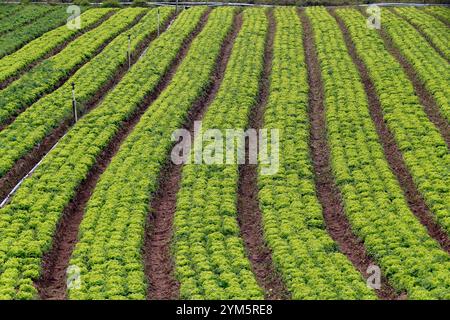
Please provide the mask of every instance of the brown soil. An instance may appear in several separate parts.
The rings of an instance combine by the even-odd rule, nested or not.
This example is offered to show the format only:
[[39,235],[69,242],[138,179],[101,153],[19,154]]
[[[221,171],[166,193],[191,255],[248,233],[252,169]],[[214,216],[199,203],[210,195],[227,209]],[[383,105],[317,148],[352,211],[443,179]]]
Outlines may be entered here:
[[[73,124],[73,119],[66,119],[63,123],[47,136],[28,153],[16,162],[12,169],[0,178],[0,199],[4,199],[19,181],[44,157],[59,140],[70,128]],[[99,89],[95,95],[83,106],[84,110],[80,110],[85,114],[98,105],[108,92],[112,90],[123,77],[128,70],[128,64],[126,63],[118,68],[116,72],[106,84]],[[155,39],[157,35],[153,33],[143,40],[137,47],[131,58],[132,65],[137,62],[138,58],[151,41]],[[174,17],[174,14],[161,29],[161,33],[169,26],[170,22]]]
[[[171,253],[171,242],[173,234],[173,221],[176,210],[176,196],[180,187],[180,183],[182,171],[182,165],[175,165],[168,159],[159,179],[159,187],[151,202],[151,211],[147,219],[143,252],[146,277],[149,285],[148,290],[148,299],[162,300],[175,299],[179,298],[179,284],[176,279],[174,273],[174,262]],[[194,130],[193,126],[194,122],[202,119],[208,107],[215,98],[223,79],[228,61],[231,54],[233,45],[242,24],[242,14],[235,15],[232,31],[227,36],[221,48],[221,51],[217,60],[215,69],[211,77],[210,83],[203,96],[196,101],[190,111],[184,126],[192,135]]]
[[426,11],[422,11],[422,12],[427,14],[440,21],[446,25],[448,27],[450,27],[450,22],[446,21],[445,19],[438,15],[431,12]]
[[442,50],[437,47],[432,41],[428,35],[426,35],[418,25],[412,21],[411,21],[400,13],[394,10],[394,8],[389,8],[389,10],[400,18],[404,20],[412,26],[428,43],[440,56],[448,62],[449,62],[449,60],[442,51]]
[[383,148],[386,159],[392,171],[395,175],[402,189],[410,209],[426,228],[430,236],[437,240],[443,249],[450,253],[450,240],[446,232],[436,223],[432,213],[431,213],[422,196],[417,189],[409,172],[392,133],[389,129],[384,120],[381,104],[373,82],[370,77],[367,69],[363,62],[357,54],[356,49],[352,41],[348,31],[343,21],[338,16],[331,12],[337,21],[343,34],[349,53],[358,69],[365,88],[369,104],[369,110]]
[[414,69],[413,65],[402,55],[389,36],[383,28],[378,31],[384,42],[385,46],[392,56],[399,62],[406,74],[412,84],[422,106],[430,121],[436,126],[447,145],[450,149],[450,127],[447,120],[440,114],[440,109],[435,100],[419,78]]
[[[84,65],[88,63],[92,59],[90,59],[76,65],[74,68],[60,79],[58,81],[56,85],[46,90],[42,94],[38,99],[42,98],[43,95],[52,92],[56,90],[64,84],[71,77]],[[4,121],[0,126],[0,131],[4,130],[6,127],[16,120],[17,117],[36,101],[35,99],[34,102],[27,104],[23,105],[21,109],[16,111],[14,115],[10,118]],[[99,54],[108,45],[116,38],[114,37],[104,42],[97,50],[96,49],[92,57],[92,58]],[[123,29],[122,32],[136,25],[145,14],[146,13],[142,13],[135,18],[132,23]]]
[[[323,209],[323,213],[327,231],[333,239],[337,243],[340,250],[352,263],[366,280],[368,277],[367,270],[370,265],[376,264],[374,260],[368,255],[363,243],[352,231],[350,223],[345,214],[342,200],[342,196],[335,182],[331,168],[330,149],[328,144],[324,100],[324,91],[320,66],[315,46],[312,26],[308,17],[302,9],[300,15],[304,31],[304,43],[306,54],[306,58],[308,73],[308,79],[310,91],[309,96],[310,140],[310,149],[315,175],[316,192]],[[399,299],[396,293],[383,276],[381,289],[375,291],[379,298],[384,299]]]
[[[182,48],[179,52],[166,73],[159,82],[155,90],[146,97],[132,116],[122,124],[120,130],[104,149],[100,156],[97,157],[96,163],[90,171],[85,181],[77,188],[76,193],[73,199],[65,209],[58,225],[50,251],[45,254],[43,258],[41,277],[35,281],[35,285],[40,295],[41,299],[66,299],[66,271],[72,252],[77,241],[78,229],[84,214],[85,206],[94,190],[98,180],[101,175],[106,169],[112,158],[118,151],[121,144],[131,132],[142,116],[163,90],[167,87],[181,62],[189,49],[190,44],[206,23],[209,11],[202,17],[201,21],[195,30],[184,42]],[[139,56],[139,54],[135,54],[135,61]],[[141,52],[146,47],[142,45]]]
[[[13,32],[18,28],[24,27],[32,24],[42,17],[47,15],[51,13],[52,11],[51,9],[50,11],[44,12],[40,15],[26,21],[18,25],[14,28],[10,30],[6,29],[0,30],[0,36],[2,36],[8,33]],[[10,18],[13,14],[19,12],[20,9],[19,9],[15,12],[11,12],[8,16],[4,16],[2,19]]]
[[[260,287],[264,289],[266,299],[274,300],[289,299],[290,295],[283,282],[281,277],[277,271],[272,259],[271,251],[265,242],[263,230],[262,216],[259,205],[257,180],[258,178],[258,166],[254,164],[248,164],[239,165],[238,199],[237,200],[238,221],[241,236],[244,242],[248,258],[251,264],[253,272]],[[270,75],[272,70],[273,50],[273,46],[276,24],[273,16],[273,12],[269,11],[267,15],[269,20],[269,28],[266,39],[266,43],[264,57],[264,69],[261,76],[258,103],[253,107],[249,117],[249,128],[258,130],[262,128],[263,124],[263,116],[270,92]],[[249,144],[246,140],[245,151],[247,159],[249,155]]]
[[84,34],[90,31],[99,26],[117,12],[109,12],[89,27],[85,29],[81,32],[77,32],[63,43],[54,48],[42,57],[24,67],[22,70],[20,70],[15,74],[0,83],[0,91],[6,87],[11,83],[18,79],[25,73],[29,71],[37,65],[43,61],[57,54],[63,50],[68,44]]

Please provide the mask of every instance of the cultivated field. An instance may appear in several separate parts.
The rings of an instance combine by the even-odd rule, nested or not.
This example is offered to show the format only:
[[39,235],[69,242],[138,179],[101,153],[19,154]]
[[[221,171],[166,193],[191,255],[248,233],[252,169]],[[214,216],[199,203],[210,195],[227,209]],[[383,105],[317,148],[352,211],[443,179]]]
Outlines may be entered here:
[[[81,7],[81,16],[67,22],[66,5],[0,5],[0,299],[450,299],[450,7],[385,7],[381,9],[360,7],[203,7],[115,8]],[[238,137],[229,148],[228,132],[248,130],[248,143]],[[193,142],[182,149],[182,162],[176,162],[181,142]]]

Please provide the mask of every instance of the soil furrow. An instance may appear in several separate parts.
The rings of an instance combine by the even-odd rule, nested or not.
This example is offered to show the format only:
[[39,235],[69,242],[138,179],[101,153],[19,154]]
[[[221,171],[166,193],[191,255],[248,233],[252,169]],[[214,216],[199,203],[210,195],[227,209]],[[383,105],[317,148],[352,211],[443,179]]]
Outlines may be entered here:
[[422,12],[427,14],[432,17],[440,21],[446,25],[446,26],[450,28],[450,22],[446,21],[443,17],[439,16],[439,15],[429,11],[422,10]]
[[[122,124],[119,131],[104,149],[102,153],[97,158],[95,164],[82,184],[78,187],[74,197],[70,203],[65,209],[56,230],[53,242],[52,247],[43,257],[42,270],[41,276],[35,283],[41,299],[66,299],[66,270],[68,266],[72,252],[76,244],[79,226],[83,218],[85,207],[101,175],[106,169],[114,156],[119,150],[121,144],[132,131],[145,112],[157,98],[170,82],[178,67],[186,55],[193,40],[203,28],[206,23],[210,11],[207,11],[194,31],[184,42],[182,48],[179,52],[166,73],[159,82],[155,90],[146,97],[132,116]],[[134,55],[137,60],[140,54],[138,53]],[[141,51],[147,46],[142,46]]]
[[[258,190],[258,165],[247,163],[239,166],[239,174],[237,208],[238,214],[237,218],[240,229],[240,233],[245,245],[247,255],[258,283],[264,291],[266,299],[289,299],[290,295],[283,282],[281,277],[275,267],[272,258],[272,253],[265,241],[263,232],[262,215],[259,205]],[[257,130],[262,129],[264,112],[267,104],[270,92],[270,76],[272,68],[273,50],[273,46],[276,24],[272,11],[267,12],[269,23],[269,28],[266,39],[266,43],[264,57],[264,68],[261,76],[258,102],[253,108],[250,113],[249,120],[249,128]],[[249,160],[249,142],[246,138],[245,148],[246,162]]]
[[42,57],[31,63],[15,74],[0,83],[0,91],[6,87],[11,83],[18,79],[24,74],[29,71],[37,65],[43,61],[61,52],[67,45],[75,40],[79,37],[96,28],[99,26],[118,11],[114,11],[108,13],[93,24],[81,32],[76,33],[63,43],[54,48]]
[[[309,88],[310,148],[315,176],[316,193],[323,209],[323,214],[327,230],[333,240],[337,243],[340,250],[346,256],[366,280],[368,277],[367,270],[370,265],[377,265],[374,261],[368,254],[363,243],[353,232],[349,221],[345,214],[343,205],[342,196],[335,182],[331,167],[331,153],[327,138],[327,129],[324,100],[324,90],[319,62],[315,45],[313,31],[311,23],[304,11],[300,11],[300,15],[304,31],[304,43],[307,67]],[[382,299],[397,299],[398,297],[383,275],[382,279],[381,288],[375,292]]]
[[373,82],[365,65],[358,55],[349,33],[344,23],[340,17],[331,12],[338,23],[343,34],[349,53],[358,69],[365,88],[369,104],[369,111],[376,128],[381,143],[384,150],[384,153],[391,170],[396,177],[403,191],[409,207],[414,214],[425,227],[429,235],[435,239],[446,252],[450,253],[450,240],[447,234],[436,222],[424,199],[415,186],[413,179],[405,163],[402,155],[397,145],[393,134],[388,127],[384,119],[381,104]]
[[[12,29],[7,30],[9,29],[0,30],[0,36],[2,36],[10,32],[13,32],[18,29],[32,24],[36,22],[37,20],[50,13],[52,10],[49,11],[40,13],[42,14],[40,15],[25,21],[21,24],[17,25]],[[9,20],[14,13],[13,14],[12,12],[8,18]],[[20,8],[16,13],[19,13]],[[4,17],[6,21],[6,19],[8,17]]]
[[[4,176],[0,178],[0,199],[4,199],[19,182],[51,149],[73,125],[73,119],[66,119],[63,123],[56,128],[38,144],[27,154],[17,161],[13,167]],[[84,104],[84,110],[80,110],[83,114],[79,114],[79,119],[99,104],[106,96],[121,80],[128,70],[128,64],[126,63],[119,67],[109,81],[101,88],[97,92],[89,101]],[[140,43],[131,57],[131,65],[134,65],[147,47],[157,36],[156,32],[151,34]],[[165,31],[175,16],[174,14],[161,29],[161,33]]]
[[[173,221],[176,210],[176,196],[180,187],[180,183],[182,172],[182,165],[174,165],[169,158],[161,174],[159,180],[159,187],[152,200],[150,205],[151,209],[147,219],[143,251],[145,270],[148,283],[148,299],[160,300],[177,299],[179,296],[179,285],[175,278],[174,271],[174,262],[171,253],[171,242],[173,234]],[[234,19],[232,30],[227,36],[221,48],[221,51],[216,62],[215,69],[211,77],[210,84],[206,90],[204,95],[195,102],[188,115],[184,128],[188,130],[193,136],[194,130],[194,122],[202,119],[208,107],[214,100],[222,82],[225,72],[227,64],[231,54],[234,42],[242,25],[242,14],[237,14]]]
[[[43,257],[43,271],[40,279],[35,284],[42,299],[66,299],[66,271],[69,261],[77,240],[78,230],[84,214],[85,207],[101,175],[106,169],[114,156],[119,150],[121,144],[132,131],[145,112],[167,86],[170,82],[178,67],[188,51],[192,41],[203,28],[206,23],[210,11],[207,11],[194,31],[184,42],[182,48],[179,52],[166,73],[162,78],[153,92],[146,97],[132,116],[122,124],[118,132],[105,148],[99,157],[97,157],[96,163],[89,173],[85,181],[81,184],[77,190],[74,198],[71,202],[65,209],[61,220],[57,228],[51,250]],[[140,57],[140,53],[134,55],[136,60]],[[141,51],[147,46],[142,46]]]
[[428,118],[435,126],[438,130],[449,148],[450,148],[450,127],[447,120],[442,115],[436,101],[419,78],[413,66],[401,53],[385,30],[382,28],[378,30],[384,42],[386,48],[393,57],[399,62],[413,86],[420,103],[421,103]]
[[[42,93],[39,99],[43,97],[44,95],[49,94],[55,91],[59,88],[68,80],[82,67],[90,62],[94,58],[104,50],[116,37],[114,37],[104,42],[99,48],[97,48],[92,56],[92,58],[78,64],[63,77],[59,79],[56,85]],[[30,106],[29,104],[22,106],[22,108],[16,112],[16,114],[9,119],[3,122],[0,126],[0,131],[4,130],[6,127],[16,120],[16,118]],[[121,34],[122,33],[136,25],[143,17],[146,13],[142,13],[135,18],[132,23],[122,30]]]
[[448,62],[449,62],[449,60],[442,51],[442,50],[437,47],[432,41],[428,35],[423,32],[421,28],[417,24],[412,21],[411,21],[400,13],[395,10],[393,9],[395,8],[389,8],[390,11],[401,19],[405,21],[409,24],[427,41],[428,45],[434,49],[440,56]]

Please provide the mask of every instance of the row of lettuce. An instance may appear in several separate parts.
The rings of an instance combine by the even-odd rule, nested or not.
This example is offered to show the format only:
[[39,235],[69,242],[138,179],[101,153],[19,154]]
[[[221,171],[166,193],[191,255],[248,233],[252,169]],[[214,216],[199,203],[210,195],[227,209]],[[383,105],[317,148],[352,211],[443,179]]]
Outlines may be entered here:
[[[235,10],[231,8],[220,8],[211,12],[204,28],[192,43],[186,56],[181,63],[169,85],[150,106],[130,135],[125,141],[100,180],[88,204],[85,216],[80,228],[80,239],[72,256],[71,264],[80,265],[86,286],[79,290],[69,291],[71,299],[114,298],[122,298],[145,297],[146,291],[143,260],[141,249],[143,245],[145,224],[151,199],[158,187],[159,176],[172,146],[171,133],[184,125],[191,107],[204,93],[209,84],[224,40],[232,27]],[[129,285],[131,279],[140,280],[139,292],[131,292]],[[122,254],[123,246],[133,255],[129,257]],[[115,251],[121,256],[112,260],[111,256]],[[108,267],[111,263],[115,264],[113,274]],[[121,277],[120,281],[111,280],[115,276]],[[131,190],[128,194],[115,190]],[[130,227],[132,232],[134,236],[130,238]]]
[[[28,66],[42,58],[56,48],[68,42],[72,39],[99,23],[108,14],[114,13],[113,9],[92,9],[81,15],[81,24],[80,29],[73,29],[62,26],[46,33],[34,40],[29,42],[18,50],[0,59],[0,82],[3,82],[18,74]],[[17,34],[14,30],[14,36]]]
[[[363,85],[335,19],[324,8],[308,8],[304,18],[312,24],[324,88],[326,117],[333,171],[352,227],[397,291],[406,291],[409,298],[448,299],[450,290],[450,258],[427,233],[410,211],[400,188],[385,159],[370,113]],[[149,202],[158,186],[158,179],[172,144],[170,134],[185,122],[189,110],[208,86],[222,43],[232,27],[235,8],[222,8],[213,10],[204,29],[195,40],[169,85],[151,105],[102,176],[87,206],[70,264],[81,268],[82,287],[68,292],[71,299],[145,299],[146,287],[141,251]],[[272,176],[259,174],[259,195],[265,235],[276,265],[294,299],[374,299],[375,295],[325,231],[321,208],[316,196],[309,149],[308,90],[301,23],[295,9],[274,9],[276,26],[269,100],[264,117],[265,129],[282,128],[280,171]],[[131,116],[155,88],[207,10],[204,6],[183,11],[169,29],[151,44],[147,52],[95,109],[82,118],[49,154],[37,170],[21,187],[7,206],[0,210],[0,299],[36,298],[33,282],[40,274],[43,254],[48,251],[61,214],[103,150],[117,133],[122,123]],[[256,299],[264,297],[247,258],[237,222],[238,165],[184,165],[175,219],[173,251],[177,278],[180,282],[180,297],[187,299]],[[440,224],[449,231],[449,158],[447,146],[426,116],[402,68],[389,53],[377,31],[366,28],[364,16],[354,9],[340,9],[335,12],[343,21],[375,85],[388,126],[392,132],[418,187]],[[0,161],[0,176],[5,174],[15,162],[61,123],[71,117],[70,82],[76,82],[80,107],[92,99],[126,59],[127,35],[132,34],[132,51],[157,28],[154,10],[148,12],[135,26],[115,39],[100,53],[78,70],[62,87],[34,103],[0,134],[0,144],[5,147]],[[235,42],[221,87],[203,120],[203,128],[245,128],[258,96],[268,25],[265,9],[248,9],[243,12],[243,25]],[[399,35],[397,16],[387,11],[389,18],[387,32],[406,57],[408,50],[416,50],[417,55],[426,54],[415,48],[406,49]],[[126,8],[112,17],[123,15],[128,24],[145,11]],[[162,7],[161,25],[167,21],[175,10]],[[403,30],[408,36],[415,35],[421,49],[422,38],[405,25]],[[414,67],[420,72],[420,56]]]
[[[87,176],[97,157],[108,142],[120,128],[122,122],[133,114],[142,98],[151,91],[174,59],[183,42],[198,22],[203,10],[198,8],[182,14],[167,32],[151,44],[148,52],[130,71],[117,86],[94,111],[83,117],[49,154],[31,177],[27,179],[7,206],[0,210],[0,297],[4,299],[18,298],[23,299],[36,298],[36,291],[32,281],[39,277],[43,254],[49,250],[56,227],[63,211],[72,198],[76,189]],[[84,83],[85,87],[79,86],[85,94],[95,94],[102,82],[108,80],[115,68],[125,62],[126,56],[122,43],[128,36],[124,34],[104,50],[105,55],[91,61],[92,69],[88,65],[84,67],[92,80]],[[138,24],[129,31],[133,36],[132,51],[136,48],[139,42],[146,36],[156,31],[157,25],[154,15],[155,11],[150,11]],[[43,120],[51,119],[59,109],[65,108],[65,114],[70,113],[70,100],[55,96],[53,103],[42,104]],[[174,10],[169,8],[161,9],[162,23],[172,15]]]
[[16,29],[22,26],[30,23],[49,12],[57,10],[58,6],[50,6],[32,5],[27,6],[22,6],[16,9],[17,10],[12,9],[10,14],[7,15],[0,19],[0,35]]
[[430,15],[416,8],[395,8],[394,11],[403,17],[422,32],[425,36],[436,48],[442,52],[447,61],[450,59],[450,49],[448,45],[450,42],[450,34],[448,31],[448,27],[441,21],[437,19],[430,17]]
[[269,130],[283,128],[280,137],[280,161],[278,173],[271,175],[264,175],[261,171],[258,177],[260,206],[263,217],[265,237],[272,252],[272,257],[294,299],[373,299],[377,296],[367,286],[361,275],[352,265],[345,255],[339,252],[338,248],[325,229],[321,206],[317,198],[309,146],[310,125],[308,117],[308,88],[307,71],[303,44],[304,32],[298,15],[295,9],[275,9],[276,29],[273,50],[273,56],[269,98],[264,115],[264,128]]
[[[374,83],[376,91],[380,99],[385,121],[393,135],[416,185],[439,224],[450,234],[450,156],[447,145],[437,129],[429,120],[415,92],[414,88],[399,63],[391,56],[379,34],[363,26],[365,18],[356,10],[340,10],[336,11],[348,28],[359,55],[366,65],[370,76]],[[413,29],[391,12],[383,11],[385,17],[384,28],[395,44],[413,64],[416,72],[421,76],[429,73],[435,77],[429,81],[435,85],[434,90],[429,89],[439,103],[438,94],[442,95],[446,101],[442,102],[442,106],[450,106],[450,97],[448,73],[448,65],[431,47],[427,46],[425,40]]]
[[0,8],[0,21],[4,19],[6,19],[11,15],[15,14],[21,7],[15,5],[9,4],[2,4]]
[[[368,101],[356,67],[352,61],[336,20],[323,8],[306,10],[314,26],[315,39],[323,78],[328,135],[331,151],[332,166],[336,182],[342,194],[346,214],[350,221],[354,232],[362,239],[369,254],[374,257],[386,276],[397,291],[406,291],[410,299],[428,298],[433,299],[448,299],[450,285],[448,271],[450,267],[450,258],[428,234],[424,227],[410,211],[397,181],[387,163],[369,112]],[[359,54],[367,67],[380,99],[387,124],[396,137],[402,137],[398,129],[404,128],[412,132],[403,133],[410,143],[410,148],[404,148],[404,141],[398,140],[400,149],[404,152],[406,162],[412,158],[407,152],[414,152],[414,139],[422,134],[432,136],[426,147],[430,146],[430,154],[440,152],[445,145],[436,130],[427,119],[419,103],[413,103],[417,98],[401,67],[387,51],[377,31],[366,28],[364,18],[359,11],[352,9],[340,9],[335,13],[344,20]],[[422,159],[417,151],[416,162],[426,164],[430,159]],[[437,145],[432,145],[431,141],[438,141]]]
[[[4,89],[0,91],[1,98],[0,103],[0,123],[18,114],[48,92],[52,92],[57,85],[62,82],[81,66],[92,59],[102,47],[106,45],[119,34],[127,29],[141,16],[145,13],[146,9],[135,8],[125,9],[120,11],[98,27],[84,34],[75,40],[71,42],[59,53],[47,59],[40,63]],[[127,41],[125,40],[122,44],[127,49]]]
[[[112,41],[97,55],[83,66],[58,89],[38,100],[23,112],[8,126],[0,132],[0,144],[3,152],[0,158],[0,177],[5,175],[14,165],[16,161],[25,155],[62,123],[72,118],[71,84],[75,82],[77,104],[79,111],[84,112],[86,106],[98,96],[98,92],[115,77],[118,68],[126,63],[128,46],[128,34],[131,39],[130,47],[132,55],[145,38],[155,32],[155,28],[149,29],[148,25],[156,25],[157,21],[156,10],[150,10],[136,26],[123,32]],[[133,10],[119,17],[119,21],[124,20],[130,22],[136,14],[140,15],[142,9],[124,9]],[[160,10],[160,20],[161,24],[167,21],[169,16],[173,14],[171,10],[165,8]],[[43,86],[43,81],[38,83]]]
[[[258,285],[246,253],[237,220],[237,194],[239,174],[237,164],[226,165],[223,161],[224,149],[212,151],[208,156],[214,159],[212,164],[188,164],[183,167],[180,190],[177,196],[177,206],[174,223],[173,250],[176,276],[180,283],[180,299],[262,299],[264,294]],[[205,131],[213,128],[221,131],[224,136],[227,128],[245,129],[248,124],[248,117],[257,100],[260,80],[264,64],[264,54],[269,23],[264,9],[250,9],[243,12],[243,23],[235,41],[220,88],[213,101],[209,106],[202,120],[202,128],[195,139],[202,139],[206,140],[215,138],[204,136]],[[202,150],[194,148],[191,158],[200,159]]]
[[[0,36],[0,58],[13,52],[34,39],[41,36],[41,35],[62,25],[66,22],[69,16],[66,11],[67,7],[63,6],[59,6],[54,10],[41,15],[37,20],[32,23],[19,27]],[[4,14],[4,9],[0,7],[0,12]]]
[[[382,13],[385,20],[383,24],[385,30],[392,40],[395,45],[412,65],[416,73],[427,89],[431,94],[439,107],[443,117],[450,123],[450,66],[449,61],[450,55],[445,54],[445,57],[440,56],[439,53],[432,49],[429,44],[412,25],[405,20],[388,10],[383,10]],[[428,31],[428,36],[433,43],[445,53],[450,39],[448,35],[448,28],[432,17],[421,17],[426,14],[419,12],[413,12],[407,15],[408,10],[403,10],[402,13],[415,24],[418,19],[420,21],[425,20],[429,22],[427,24],[430,29],[423,29]],[[431,35],[431,27],[434,31]],[[413,19],[411,15],[416,18]],[[442,46],[439,46],[440,42]]]
[[450,24],[450,12],[449,8],[445,7],[428,6],[424,8],[423,7],[423,11],[428,13],[436,17],[448,25]]

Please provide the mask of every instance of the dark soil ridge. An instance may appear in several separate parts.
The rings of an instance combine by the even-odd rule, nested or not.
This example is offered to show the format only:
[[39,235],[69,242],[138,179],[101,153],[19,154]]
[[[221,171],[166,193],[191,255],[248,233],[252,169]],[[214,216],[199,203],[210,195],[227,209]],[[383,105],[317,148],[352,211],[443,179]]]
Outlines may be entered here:
[[[37,65],[43,61],[61,52],[67,45],[75,40],[79,37],[88,32],[91,31],[99,26],[118,11],[114,11],[108,13],[101,18],[96,22],[87,28],[80,32],[77,32],[64,42],[51,50],[46,54],[42,57],[24,67],[16,73],[12,75],[0,83],[0,90],[4,89],[11,83],[18,79],[24,74],[29,71]],[[21,50],[20,48],[15,51]],[[34,39],[29,42],[37,39],[37,38]]]
[[78,70],[88,63],[103,51],[107,45],[108,45],[122,33],[125,32],[136,25],[143,17],[146,13],[142,13],[135,18],[131,24],[127,26],[123,29],[121,31],[117,36],[107,40],[98,48],[95,51],[91,58],[85,61],[81,62],[74,67],[63,77],[58,81],[56,85],[49,89],[44,91],[37,99],[30,104],[25,105],[19,110],[17,110],[15,114],[10,118],[4,121],[0,126],[0,131],[4,130],[8,126],[15,121],[17,117],[35,103],[40,99],[41,99],[46,95],[51,93],[57,90],[73,76]]
[[[276,268],[272,259],[272,251],[267,245],[264,236],[262,213],[259,206],[258,187],[258,165],[247,163],[239,166],[239,175],[237,201],[237,219],[240,229],[240,234],[243,240],[246,250],[247,256],[251,264],[253,272],[260,287],[264,290],[265,298],[271,300],[285,300],[290,299],[290,295],[281,277]],[[248,128],[259,130],[263,127],[263,123],[264,111],[268,101],[270,93],[270,76],[272,71],[273,47],[276,25],[272,10],[266,12],[269,22],[269,27],[266,38],[266,43],[264,55],[264,68],[262,72],[259,87],[258,103],[252,109],[249,116]],[[249,160],[249,142],[246,138],[245,148],[246,162]]]
[[[4,30],[0,30],[0,36],[3,36],[8,33],[13,32],[18,28],[20,28],[31,25],[39,19],[49,14],[53,11],[56,11],[54,10],[56,9],[41,13],[41,15],[35,17],[28,20],[21,24],[17,25],[14,29],[6,31]],[[16,13],[20,12],[18,11],[14,12],[12,12],[9,14],[10,16],[15,14]],[[1,19],[8,17],[6,16]]]
[[[144,268],[148,284],[148,291],[147,298],[153,300],[174,300],[179,298],[179,284],[176,278],[174,268],[174,261],[171,253],[171,242],[173,235],[173,222],[176,210],[176,196],[179,190],[182,173],[182,165],[176,165],[170,162],[170,154],[161,173],[159,179],[159,186],[150,203],[150,211],[147,218],[143,250]],[[222,82],[235,40],[242,25],[242,14],[235,15],[232,29],[223,42],[210,82],[203,95],[194,103],[188,114],[184,127],[193,135],[194,131],[194,122],[202,119],[209,106],[214,100]]]
[[[363,278],[367,280],[368,276],[367,272],[369,265],[376,265],[375,261],[370,257],[365,248],[364,244],[353,232],[349,221],[345,213],[341,194],[335,182],[331,166],[331,152],[328,144],[323,85],[320,66],[316,50],[312,26],[309,18],[303,10],[299,12],[304,30],[304,42],[308,75],[308,81],[310,90],[309,99],[310,139],[309,143],[313,166],[315,174],[315,184],[317,197],[322,206],[326,229],[334,241],[337,243],[340,250],[351,262],[356,269],[360,272]],[[380,299],[392,300],[400,298],[395,291],[390,285],[384,276],[382,276],[381,288],[374,291]]]
[[[369,104],[369,110],[377,131],[379,138],[384,150],[385,157],[391,169],[398,181],[410,209],[413,213],[427,230],[428,234],[437,241],[444,251],[450,254],[450,239],[448,235],[436,221],[433,214],[426,204],[424,199],[415,185],[412,177],[404,161],[402,154],[397,145],[394,136],[385,122],[381,105],[379,98],[376,92],[375,86],[364,63],[358,55],[349,33],[342,19],[333,12],[329,12],[334,16],[340,27],[344,37],[349,53],[357,67],[365,88]],[[388,44],[387,36],[382,30],[381,33],[383,38]],[[388,47],[390,52],[393,49],[391,42]],[[394,56],[399,54],[397,50]]]
[[[114,156],[119,150],[122,143],[132,131],[143,115],[160,94],[168,85],[188,51],[193,40],[203,28],[207,21],[210,9],[203,16],[195,29],[184,42],[181,49],[165,74],[160,80],[154,91],[145,97],[143,101],[134,113],[124,122],[116,135],[108,144],[97,158],[95,165],[91,169],[87,177],[77,189],[74,198],[65,209],[56,230],[51,250],[44,255],[43,260],[41,277],[35,281],[35,286],[38,290],[39,295],[41,299],[57,299],[61,300],[67,298],[66,285],[66,271],[74,248],[77,242],[78,230],[81,222],[83,218],[86,205],[90,198],[101,175],[106,169]],[[139,58],[139,54],[134,54],[135,59]],[[147,46],[142,46],[142,50]]]
[[[39,143],[27,154],[17,161],[14,165],[4,176],[0,178],[0,199],[4,199],[19,182],[24,177],[29,173],[32,169],[51,149],[64,135],[73,125],[73,118],[65,120]],[[77,111],[84,113],[79,115],[79,119],[99,104],[106,96],[121,80],[128,70],[128,63],[124,62],[116,71],[109,81],[102,87],[98,91],[89,101],[84,104],[83,109]],[[131,56],[131,65],[135,64],[144,50],[157,36],[156,32],[143,39]],[[160,33],[165,31],[175,17],[175,13],[161,29]]]
[[[35,281],[35,285],[38,290],[41,299],[66,299],[66,272],[70,259],[72,253],[77,241],[78,232],[79,226],[83,218],[85,207],[93,192],[100,176],[104,172],[114,156],[119,150],[121,144],[132,131],[143,115],[160,94],[168,85],[184,57],[188,52],[190,45],[193,40],[205,25],[210,11],[207,11],[194,31],[184,42],[181,49],[165,74],[160,80],[155,90],[146,97],[131,117],[123,123],[119,131],[104,149],[99,157],[97,157],[95,164],[84,181],[77,189],[74,198],[65,209],[57,228],[51,250],[44,255],[42,266],[43,271],[40,278]],[[134,54],[136,60],[140,54]],[[140,49],[142,50],[147,46],[144,46]]]
[[[429,120],[433,123],[440,133],[448,147],[450,150],[450,127],[446,119],[441,115],[440,109],[431,93],[427,90],[417,74],[413,66],[401,53],[385,30],[382,28],[378,30],[384,42],[386,48],[389,52],[400,64],[413,86],[420,103],[422,106]],[[364,17],[364,12],[360,11]]]
[[424,33],[420,27],[417,24],[410,20],[402,14],[394,10],[394,8],[389,8],[390,11],[397,16],[409,24],[427,41],[428,45],[432,47],[441,57],[449,63],[450,62],[449,60],[442,51],[442,50],[437,47],[432,41],[428,35]]
[[422,10],[420,11],[438,20],[443,23],[448,27],[450,28],[450,22],[447,21],[443,18],[436,14],[432,12]]

